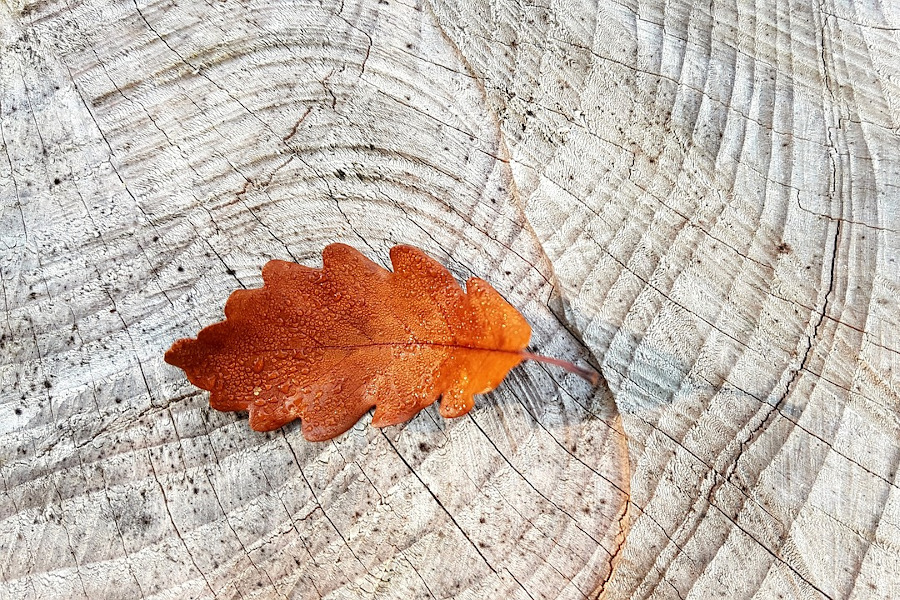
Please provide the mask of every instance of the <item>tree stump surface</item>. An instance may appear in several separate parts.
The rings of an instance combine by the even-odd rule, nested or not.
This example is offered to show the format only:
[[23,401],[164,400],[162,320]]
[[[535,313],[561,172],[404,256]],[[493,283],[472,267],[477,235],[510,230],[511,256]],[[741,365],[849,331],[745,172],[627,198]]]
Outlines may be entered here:
[[[195,2],[4,0],[0,3],[0,382],[0,598],[897,598],[900,589],[900,4],[880,3],[515,2],[511,1]],[[347,434],[324,444],[304,441],[297,422],[265,435],[249,430],[245,415],[210,411],[207,396],[161,359],[172,342],[218,320],[231,290],[261,286],[260,268],[273,257],[318,267],[324,245],[347,242],[385,266],[394,243],[417,244],[463,279],[474,274],[489,281],[533,324],[532,350],[600,368],[608,383],[593,388],[570,374],[533,362],[519,367],[466,417],[443,421],[434,405],[404,425],[375,430],[365,418]]]

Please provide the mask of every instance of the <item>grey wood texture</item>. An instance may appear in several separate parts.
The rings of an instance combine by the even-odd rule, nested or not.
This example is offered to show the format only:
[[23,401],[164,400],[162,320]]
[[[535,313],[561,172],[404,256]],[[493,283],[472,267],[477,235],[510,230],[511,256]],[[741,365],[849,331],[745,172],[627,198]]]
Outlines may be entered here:
[[[346,0],[342,2],[90,0],[83,2],[1,0],[0,22],[0,598],[898,598],[900,590],[900,3],[889,2],[559,2]],[[443,421],[433,406],[405,425],[374,430],[365,419],[344,436],[319,445],[304,441],[296,423],[266,435],[248,430],[245,415],[220,413],[161,356],[173,341],[218,320],[231,290],[261,285],[260,267],[273,257],[319,266],[321,248],[336,240],[353,245],[384,265],[394,243],[419,245],[463,279],[474,274],[489,281],[533,323],[532,350],[601,369],[608,383],[595,388],[545,364],[525,363],[463,419]]]

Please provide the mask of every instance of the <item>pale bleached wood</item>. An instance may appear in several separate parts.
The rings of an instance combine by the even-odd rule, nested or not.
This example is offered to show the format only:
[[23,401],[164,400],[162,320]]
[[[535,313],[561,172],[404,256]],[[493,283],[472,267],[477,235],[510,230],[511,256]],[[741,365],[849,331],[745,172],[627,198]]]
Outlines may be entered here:
[[307,444],[296,423],[268,436],[249,431],[244,417],[209,411],[206,397],[161,359],[170,343],[218,319],[232,289],[260,285],[260,267],[273,256],[317,265],[322,247],[337,240],[353,244],[383,263],[395,242],[419,244],[463,278],[476,273],[494,283],[533,322],[535,350],[581,362],[595,359],[548,307],[560,304],[551,266],[521,210],[495,117],[429,10],[399,4],[221,3],[178,5],[122,2],[85,4],[48,3],[4,8],[1,65],[3,260],[2,474],[4,493],[0,521],[0,596],[18,598],[490,598],[585,597],[608,577],[627,522],[628,449],[611,395],[560,371],[533,363],[519,370],[468,417],[447,423],[431,408],[406,425],[379,431],[364,422],[332,443]]
[[608,598],[751,598],[815,597],[895,598],[900,596],[900,511],[897,468],[900,458],[898,296],[900,289],[900,104],[900,7],[895,3],[720,3],[662,2],[540,7],[502,1],[489,7],[459,2],[438,7],[439,22],[485,83],[490,104],[498,113],[526,213],[554,266],[575,324],[602,362],[625,420],[635,472],[631,490],[636,518]]
[[[156,4],[144,2],[0,4],[0,156],[2,326],[0,590],[10,597],[584,598],[828,597],[889,598],[900,595],[900,496],[898,492],[898,194],[900,183],[897,5],[774,4],[441,2],[415,5],[389,2]],[[295,426],[265,437],[249,431],[241,418],[209,412],[206,399],[159,359],[170,342],[216,320],[231,289],[259,285],[259,267],[272,256],[316,264],[323,244],[345,240],[384,262],[390,244],[420,244],[463,278],[474,273],[491,280],[535,324],[534,348],[574,360],[600,360],[616,398],[535,364],[521,369],[465,419],[446,423],[431,409],[407,425],[378,432],[362,424],[332,444],[306,444]]]

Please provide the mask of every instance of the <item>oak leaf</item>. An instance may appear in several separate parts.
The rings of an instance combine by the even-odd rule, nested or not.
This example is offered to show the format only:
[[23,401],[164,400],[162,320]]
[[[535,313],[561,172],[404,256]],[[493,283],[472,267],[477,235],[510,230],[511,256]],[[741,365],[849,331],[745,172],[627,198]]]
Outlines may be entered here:
[[184,370],[191,383],[210,392],[210,406],[221,411],[248,410],[250,426],[257,431],[273,430],[297,418],[302,419],[302,434],[310,441],[327,440],[348,430],[373,406],[372,426],[382,427],[406,421],[440,397],[440,412],[445,418],[465,415],[473,406],[473,396],[494,389],[512,368],[526,358],[545,360],[578,371],[573,365],[523,352],[532,333],[528,322],[485,281],[470,277],[464,291],[445,268],[417,248],[400,244],[390,250],[393,273],[379,266],[348,245],[332,244],[324,248],[322,270],[279,260],[269,261],[262,270],[263,288],[233,291],[225,306],[226,320],[201,329],[196,339],[178,339],[164,357],[167,362]]

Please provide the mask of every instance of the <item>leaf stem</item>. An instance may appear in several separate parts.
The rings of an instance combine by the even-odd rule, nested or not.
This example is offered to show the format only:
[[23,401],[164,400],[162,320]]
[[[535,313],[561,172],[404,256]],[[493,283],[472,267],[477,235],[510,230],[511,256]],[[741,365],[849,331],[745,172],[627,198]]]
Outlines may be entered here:
[[526,359],[541,362],[558,366],[581,377],[593,385],[597,385],[600,375],[596,371],[578,366],[570,362],[550,357],[535,354],[525,351],[521,351],[521,355]]

